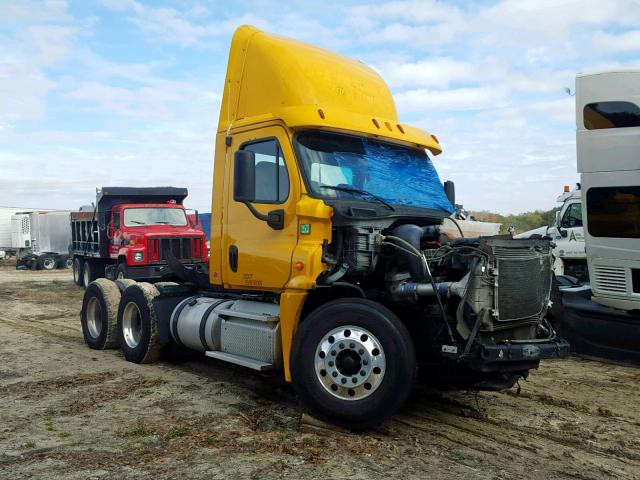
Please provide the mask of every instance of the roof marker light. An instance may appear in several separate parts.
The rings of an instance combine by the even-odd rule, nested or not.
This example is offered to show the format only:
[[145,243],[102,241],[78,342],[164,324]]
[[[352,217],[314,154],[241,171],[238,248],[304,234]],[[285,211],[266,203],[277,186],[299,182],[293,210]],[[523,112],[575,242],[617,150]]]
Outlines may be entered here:
[[568,185],[564,185],[563,190],[564,193],[569,193],[570,191],[570,186]]
[[379,129],[380,127],[378,121],[374,118],[372,118],[372,121],[375,126],[375,127]]
[[403,134],[405,133],[403,127],[399,124],[397,124],[397,127],[399,131]]
[[318,113],[321,119],[325,119],[325,115],[322,109],[318,109]]

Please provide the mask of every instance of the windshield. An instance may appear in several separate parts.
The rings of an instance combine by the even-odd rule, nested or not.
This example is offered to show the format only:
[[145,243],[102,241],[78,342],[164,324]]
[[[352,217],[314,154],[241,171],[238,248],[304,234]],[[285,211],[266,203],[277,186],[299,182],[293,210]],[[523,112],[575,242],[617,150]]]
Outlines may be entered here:
[[441,210],[451,213],[455,210],[447,198],[435,168],[424,150],[412,149],[366,138],[319,132],[303,132],[296,137],[296,148],[312,195],[327,198],[358,198],[370,201],[376,197],[389,204]]
[[144,207],[140,208],[128,208],[124,210],[124,225],[130,227],[146,225],[159,225],[157,224],[176,226],[187,226],[187,218],[183,209],[176,208],[149,207]]

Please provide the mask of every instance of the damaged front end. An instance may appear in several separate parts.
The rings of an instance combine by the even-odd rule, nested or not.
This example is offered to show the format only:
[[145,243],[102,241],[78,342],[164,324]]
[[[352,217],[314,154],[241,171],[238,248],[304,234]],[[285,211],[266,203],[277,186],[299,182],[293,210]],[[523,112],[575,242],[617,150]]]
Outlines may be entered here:
[[[482,389],[496,389],[509,388],[521,377],[525,377],[530,369],[537,368],[541,359],[566,357],[569,353],[569,344],[558,336],[546,319],[552,285],[552,263],[549,241],[540,239],[515,240],[504,236],[461,239],[435,249],[420,250],[420,256],[410,253],[409,244],[415,244],[406,228],[384,242],[404,247],[403,253],[408,272],[393,271],[387,276],[389,296],[395,304],[412,304],[414,308],[425,307],[427,317],[426,336],[433,340],[430,351],[425,356],[429,362],[436,356],[444,357],[444,361],[467,378],[466,385]],[[420,280],[420,269],[425,273]]]

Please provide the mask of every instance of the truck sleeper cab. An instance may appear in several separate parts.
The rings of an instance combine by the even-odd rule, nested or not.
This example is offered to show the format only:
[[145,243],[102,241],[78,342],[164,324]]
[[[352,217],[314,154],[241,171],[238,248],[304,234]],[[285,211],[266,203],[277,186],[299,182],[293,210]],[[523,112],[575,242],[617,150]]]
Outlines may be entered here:
[[182,204],[187,190],[168,187],[136,188],[104,187],[98,190],[96,208],[72,213],[71,217],[72,231],[72,245],[74,278],[77,284],[86,286],[96,278],[152,280],[159,280],[171,273],[167,268],[170,254],[185,265],[199,271],[205,271],[208,258],[205,235],[200,226],[190,221]]
[[[291,381],[305,409],[316,416],[360,429],[382,422],[400,408],[410,392],[417,367],[436,366],[449,384],[484,389],[509,388],[544,358],[565,356],[569,349],[545,320],[552,277],[550,247],[548,240],[514,240],[502,237],[470,238],[443,243],[438,228],[453,209],[452,188],[447,196],[430,157],[442,151],[436,137],[398,121],[393,99],[379,75],[362,64],[298,42],[244,26],[237,29],[232,42],[216,141],[209,277],[181,268],[181,284],[128,284],[99,280],[90,284],[84,297],[81,319],[86,343],[94,349],[121,347],[127,360],[144,364],[158,359],[164,347],[171,343],[259,371],[282,371],[286,381]],[[117,312],[111,307],[119,299]]]

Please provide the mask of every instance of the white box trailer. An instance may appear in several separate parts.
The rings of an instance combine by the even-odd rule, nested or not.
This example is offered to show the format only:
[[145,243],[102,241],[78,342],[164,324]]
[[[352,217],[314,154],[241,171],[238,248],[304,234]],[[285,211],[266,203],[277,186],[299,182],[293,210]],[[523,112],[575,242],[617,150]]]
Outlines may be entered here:
[[[45,269],[66,268],[70,266],[68,250],[71,241],[70,216],[70,211],[14,209],[4,208],[2,222],[2,250],[18,257],[17,268]],[[8,223],[6,217],[13,211]]]
[[11,217],[21,211],[27,210],[27,209],[15,207],[10,207],[0,206],[0,251],[5,252],[12,252],[12,232]]

